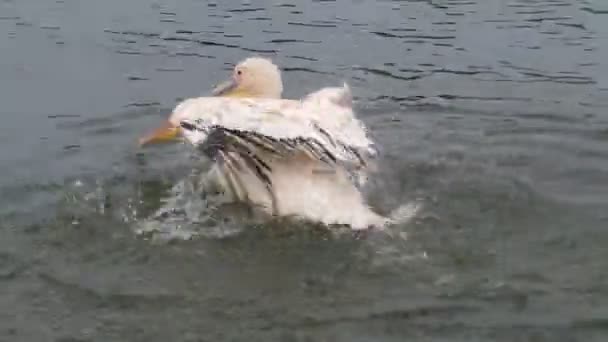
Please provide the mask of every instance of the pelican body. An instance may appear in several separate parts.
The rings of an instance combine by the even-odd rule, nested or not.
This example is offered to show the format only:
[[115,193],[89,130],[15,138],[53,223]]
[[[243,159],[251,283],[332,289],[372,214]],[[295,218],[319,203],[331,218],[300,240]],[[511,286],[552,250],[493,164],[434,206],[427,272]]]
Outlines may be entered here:
[[352,99],[349,86],[325,88],[310,94],[301,100],[280,99],[283,88],[278,68],[268,60],[261,58],[250,58],[236,65],[231,79],[215,88],[213,96],[188,99],[177,105],[166,123],[151,134],[141,140],[142,144],[169,141],[181,136],[215,162],[207,175],[208,181],[221,189],[235,201],[243,201],[258,207],[273,215],[300,217],[325,224],[343,224],[355,229],[383,226],[390,220],[377,214],[368,207],[359,189],[376,152],[363,124],[356,118],[352,109]]

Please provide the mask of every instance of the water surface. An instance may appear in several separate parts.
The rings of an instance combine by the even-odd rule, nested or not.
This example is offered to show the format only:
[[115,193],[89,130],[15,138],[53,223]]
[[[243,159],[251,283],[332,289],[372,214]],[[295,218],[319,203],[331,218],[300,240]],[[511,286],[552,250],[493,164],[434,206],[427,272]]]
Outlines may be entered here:
[[[552,0],[488,1],[238,1],[167,0],[147,1],[4,0],[0,5],[0,168],[0,340],[21,341],[475,341],[604,341],[608,333],[608,231],[608,149],[606,7],[601,1]],[[175,197],[168,190],[188,175],[196,160],[184,145],[138,149],[136,138],[159,123],[180,99],[207,93],[239,60],[252,55],[270,56],[284,71],[285,97],[297,98],[321,87],[349,82],[356,97],[356,109],[383,150],[380,172],[367,189],[370,203],[383,213],[406,201],[420,200],[425,208],[415,222],[393,228],[392,235],[374,234],[361,238],[293,222],[258,223],[238,220],[238,212],[217,212],[194,224],[178,211],[162,218],[159,229],[136,234],[168,197],[175,199],[188,218],[206,205],[204,200],[190,196]]]

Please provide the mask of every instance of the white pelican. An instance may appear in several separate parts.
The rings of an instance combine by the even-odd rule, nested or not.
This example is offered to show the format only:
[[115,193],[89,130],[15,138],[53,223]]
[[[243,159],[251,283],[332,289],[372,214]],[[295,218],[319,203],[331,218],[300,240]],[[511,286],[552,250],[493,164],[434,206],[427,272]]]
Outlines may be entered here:
[[[346,85],[342,88],[325,88],[309,95],[301,101],[280,99],[283,88],[278,68],[268,60],[260,58],[250,58],[236,65],[231,80],[220,85],[214,91],[215,97],[203,97],[185,100],[176,107],[169,119],[161,128],[141,140],[142,144],[172,140],[179,135],[200,148],[215,162],[207,178],[237,201],[244,201],[262,208],[272,215],[295,216],[327,224],[343,224],[355,229],[382,227],[393,220],[377,214],[368,207],[355,182],[366,174],[369,159],[375,155],[372,141],[368,138],[363,125],[354,116],[350,91]],[[399,216],[403,217],[404,211],[400,210]]]

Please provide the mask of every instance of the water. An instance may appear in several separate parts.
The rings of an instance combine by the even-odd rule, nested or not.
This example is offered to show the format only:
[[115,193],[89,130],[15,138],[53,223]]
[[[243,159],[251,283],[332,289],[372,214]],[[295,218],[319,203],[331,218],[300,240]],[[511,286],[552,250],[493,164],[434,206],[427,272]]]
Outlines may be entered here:
[[[606,17],[608,8],[601,0],[440,1],[266,1],[220,2],[196,0],[153,1],[57,1],[5,0],[0,3],[0,167],[0,341],[458,341],[604,341],[608,332],[608,213],[608,146]],[[393,228],[393,235],[353,236],[293,222],[260,223],[241,219],[240,207],[209,213],[205,202],[186,190],[172,196],[170,188],[188,176],[194,162],[184,145],[137,149],[136,139],[166,117],[178,99],[207,93],[239,60],[254,54],[271,57],[284,71],[285,97],[296,98],[324,86],[349,82],[356,97],[357,111],[371,129],[383,152],[380,173],[370,184],[368,199],[379,211],[386,212],[403,202],[418,198],[425,206],[415,223]],[[154,221],[163,227],[136,234],[168,197],[179,202],[183,210]],[[186,220],[201,211],[201,221]]]

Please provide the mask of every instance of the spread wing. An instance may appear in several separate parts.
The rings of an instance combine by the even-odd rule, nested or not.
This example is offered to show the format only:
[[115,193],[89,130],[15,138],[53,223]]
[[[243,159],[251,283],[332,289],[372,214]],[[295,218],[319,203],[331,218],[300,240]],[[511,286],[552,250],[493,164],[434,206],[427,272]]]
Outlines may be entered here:
[[[239,154],[256,154],[259,150],[279,158],[290,155],[295,152],[304,152],[312,158],[330,164],[359,165],[364,164],[367,156],[375,153],[372,142],[362,133],[362,128],[357,126],[358,132],[352,131],[352,122],[346,125],[327,124],[318,118],[325,116],[332,117],[331,107],[321,108],[326,113],[318,113],[322,110],[304,106],[301,101],[258,99],[200,98],[184,104],[183,108],[175,109],[190,112],[180,122],[185,138],[195,145],[212,145],[205,148],[208,153],[223,149],[229,145],[239,150]],[[344,129],[351,125],[351,134]],[[355,141],[352,136],[364,138]]]
[[326,101],[330,96],[321,92],[318,96],[308,97],[301,101],[269,99],[241,99],[212,97],[186,100],[176,108],[175,112],[179,118],[184,137],[191,143],[197,146],[211,158],[221,160],[235,169],[247,168],[253,172],[271,188],[268,172],[272,172],[265,158],[269,156],[280,159],[298,153],[304,153],[312,159],[327,164],[331,167],[339,165],[356,173],[364,172],[367,167],[369,159],[376,154],[372,140],[367,136],[364,125],[355,118],[350,105],[345,106],[339,101]]

